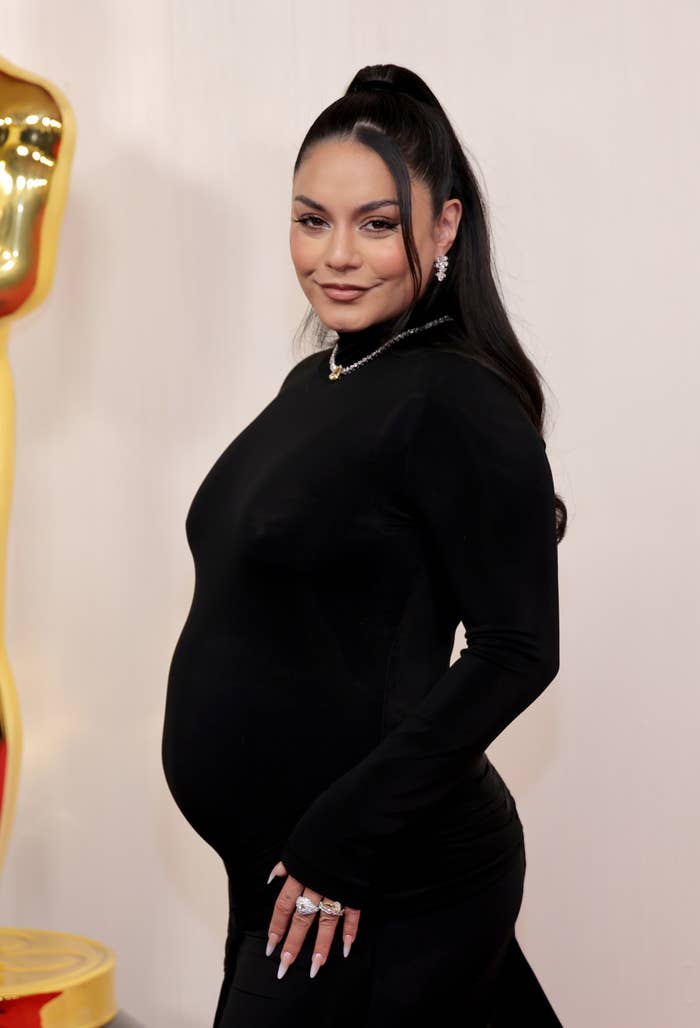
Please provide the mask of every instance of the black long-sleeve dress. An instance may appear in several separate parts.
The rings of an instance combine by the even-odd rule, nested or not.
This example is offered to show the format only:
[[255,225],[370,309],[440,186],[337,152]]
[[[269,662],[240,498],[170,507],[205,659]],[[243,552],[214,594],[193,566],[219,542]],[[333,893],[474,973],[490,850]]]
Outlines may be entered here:
[[[454,323],[446,322],[404,338],[351,373],[329,380],[329,350],[314,353],[295,364],[278,393],[226,448],[201,483],[186,517],[186,531],[195,566],[194,596],[170,666],[162,749],[164,771],[174,798],[192,827],[223,857],[237,909],[247,923],[266,928],[278,889],[266,884],[269,871],[280,858],[292,876],[326,896],[360,909],[417,910],[477,894],[495,881],[523,845],[523,830],[512,794],[483,751],[553,681],[559,666],[558,574],[553,481],[543,441],[510,388],[495,373],[455,348]],[[354,333],[341,333],[336,361],[346,366],[377,348],[379,325]],[[463,623],[466,645],[450,667],[455,631]]]

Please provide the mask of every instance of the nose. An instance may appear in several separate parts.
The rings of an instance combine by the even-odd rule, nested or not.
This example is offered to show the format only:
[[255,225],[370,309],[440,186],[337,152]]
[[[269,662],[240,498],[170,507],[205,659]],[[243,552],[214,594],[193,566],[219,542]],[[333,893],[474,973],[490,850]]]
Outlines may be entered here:
[[357,247],[356,238],[351,227],[336,226],[330,231],[324,258],[328,267],[340,269],[350,267],[356,267],[360,265],[362,260]]

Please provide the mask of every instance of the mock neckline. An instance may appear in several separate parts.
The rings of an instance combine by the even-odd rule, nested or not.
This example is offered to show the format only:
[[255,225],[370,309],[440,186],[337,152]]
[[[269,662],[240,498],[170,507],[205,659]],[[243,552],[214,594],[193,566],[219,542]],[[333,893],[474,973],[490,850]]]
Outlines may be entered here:
[[[337,343],[336,362],[346,365],[360,359],[375,350],[391,337],[388,329],[392,318],[370,324],[360,330],[337,332]],[[426,312],[424,305],[420,303],[414,310],[407,327],[421,326],[439,318],[445,312],[439,311]],[[397,341],[395,345],[399,347],[420,341],[423,336],[432,335],[433,329],[426,329]],[[451,323],[447,322],[435,327],[444,329]]]
[[389,320],[375,322],[359,330],[353,331],[343,331],[337,333],[337,351],[336,358],[339,363],[350,363],[364,356],[378,348],[381,344],[389,338],[388,330]]

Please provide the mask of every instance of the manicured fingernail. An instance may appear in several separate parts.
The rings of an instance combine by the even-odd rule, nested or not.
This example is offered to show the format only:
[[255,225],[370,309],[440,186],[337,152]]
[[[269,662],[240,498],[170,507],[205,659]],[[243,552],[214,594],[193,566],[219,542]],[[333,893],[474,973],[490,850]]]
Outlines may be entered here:
[[284,976],[292,959],[292,954],[288,951],[284,951],[281,956],[279,970],[278,968],[277,978],[280,979]]
[[273,868],[268,879],[266,884],[269,884],[278,873],[279,871],[279,862]]
[[348,957],[353,940],[353,937],[350,935],[345,935],[344,940],[343,953],[344,957]]
[[272,953],[279,940],[279,936],[275,933],[270,933],[268,937],[268,942],[266,948],[266,956],[270,956]]
[[314,978],[317,973],[319,968],[324,962],[323,954],[319,953],[315,953],[313,958],[310,973],[310,977]]

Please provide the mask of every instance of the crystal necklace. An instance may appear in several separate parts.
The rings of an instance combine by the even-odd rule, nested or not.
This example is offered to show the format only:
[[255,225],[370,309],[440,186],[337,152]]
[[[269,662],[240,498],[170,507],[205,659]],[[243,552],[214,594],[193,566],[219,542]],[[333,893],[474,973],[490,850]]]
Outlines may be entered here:
[[348,366],[344,366],[335,362],[335,358],[339,345],[339,340],[334,346],[329,359],[330,371],[328,378],[335,381],[343,374],[349,373],[376,356],[395,342],[411,334],[431,327],[446,321],[453,320],[450,315],[445,315],[423,325],[410,328],[405,330],[384,343],[374,351]]

